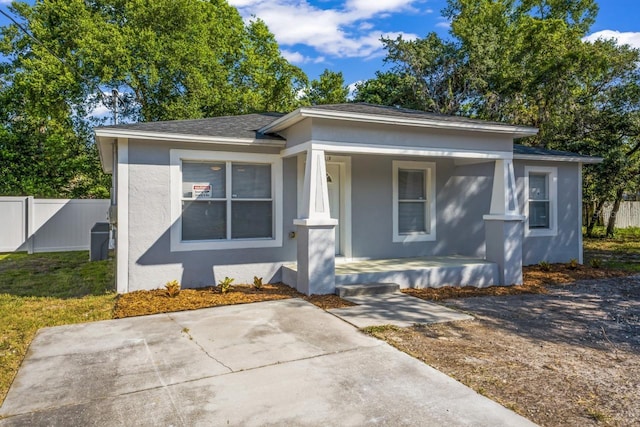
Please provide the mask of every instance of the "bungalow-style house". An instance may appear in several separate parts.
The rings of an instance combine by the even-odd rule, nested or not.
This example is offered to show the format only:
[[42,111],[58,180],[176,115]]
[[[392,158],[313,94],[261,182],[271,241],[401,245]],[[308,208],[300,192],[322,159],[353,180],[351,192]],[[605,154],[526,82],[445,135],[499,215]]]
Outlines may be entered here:
[[542,262],[565,262],[573,258],[582,261],[581,218],[581,166],[601,159],[569,153],[514,145],[514,139],[534,135],[538,129],[369,104],[351,103],[300,108],[288,114],[258,114],[98,127],[95,132],[104,171],[113,174],[112,220],[117,246],[117,292],[159,288],[175,278],[185,287],[214,286],[222,277],[233,277],[236,283],[251,283],[255,275],[268,282],[281,281],[307,294],[333,293],[340,284],[393,281],[404,287],[455,285],[506,285],[522,283],[522,266]]

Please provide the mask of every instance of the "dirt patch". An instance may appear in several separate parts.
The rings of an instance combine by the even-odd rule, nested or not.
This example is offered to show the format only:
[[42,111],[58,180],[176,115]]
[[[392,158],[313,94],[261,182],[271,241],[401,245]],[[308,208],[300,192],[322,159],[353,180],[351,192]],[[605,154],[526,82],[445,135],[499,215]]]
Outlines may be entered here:
[[422,299],[436,301],[457,298],[462,298],[482,296],[500,296],[530,294],[546,294],[548,286],[574,283],[579,280],[599,279],[628,276],[633,273],[617,270],[597,268],[581,265],[574,269],[569,268],[566,264],[550,264],[547,272],[537,265],[523,267],[523,284],[515,286],[494,286],[483,288],[468,286],[464,287],[448,286],[437,288],[409,289],[403,289],[402,292]]
[[473,314],[477,320],[406,328],[379,328],[369,332],[455,378],[479,392],[544,426],[640,425],[640,406],[637,399],[640,394],[640,276],[580,282],[574,285],[548,286],[545,293],[471,298],[447,300],[446,305]]
[[212,287],[193,289],[183,289],[175,297],[170,297],[165,289],[148,290],[132,292],[118,296],[114,309],[113,318],[119,318],[196,309],[218,306],[258,302],[292,298],[302,298],[324,309],[348,307],[354,304],[340,298],[336,295],[317,295],[307,296],[284,284],[264,284],[259,290],[249,286],[233,286],[231,290],[225,293],[221,293],[218,287]]

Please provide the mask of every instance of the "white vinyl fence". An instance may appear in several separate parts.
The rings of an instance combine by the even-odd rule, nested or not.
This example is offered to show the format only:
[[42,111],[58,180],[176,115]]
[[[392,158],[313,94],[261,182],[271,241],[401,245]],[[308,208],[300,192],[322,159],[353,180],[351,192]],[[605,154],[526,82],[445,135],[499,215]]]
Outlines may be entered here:
[[[640,227],[640,201],[622,201],[616,217],[615,228]],[[606,225],[612,212],[612,204],[607,204],[603,210],[604,224]]]
[[28,253],[65,251],[88,250],[90,246],[90,231],[96,222],[106,222],[110,201],[102,199],[35,199],[31,197],[0,197],[0,252],[28,251]]

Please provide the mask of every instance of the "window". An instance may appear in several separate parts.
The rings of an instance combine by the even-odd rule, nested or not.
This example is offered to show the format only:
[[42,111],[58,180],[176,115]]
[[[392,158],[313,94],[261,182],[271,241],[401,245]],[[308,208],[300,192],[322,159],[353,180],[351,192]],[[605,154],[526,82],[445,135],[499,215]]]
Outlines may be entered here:
[[172,250],[212,249],[224,249],[281,246],[281,214],[279,205],[281,201],[281,161],[278,156],[189,150],[171,150],[172,174],[172,188],[180,188],[177,197],[172,193],[172,214],[173,222],[171,236]]
[[527,231],[528,235],[537,236],[552,236],[557,234],[557,168],[553,167],[525,167],[525,181],[526,193],[525,214],[527,218]]
[[430,241],[435,240],[435,164],[424,162],[393,161],[393,242]]

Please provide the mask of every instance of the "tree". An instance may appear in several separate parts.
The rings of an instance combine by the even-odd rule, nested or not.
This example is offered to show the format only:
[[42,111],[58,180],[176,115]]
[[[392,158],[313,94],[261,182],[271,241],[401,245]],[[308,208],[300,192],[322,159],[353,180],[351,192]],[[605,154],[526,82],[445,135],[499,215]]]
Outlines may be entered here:
[[434,33],[430,33],[425,38],[409,41],[403,40],[400,35],[395,39],[382,39],[388,53],[385,62],[394,64],[393,70],[406,88],[399,92],[410,95],[406,103],[417,109],[445,114],[461,114],[467,110],[469,102],[473,97],[472,88],[469,83],[467,69],[467,59],[465,53],[457,43],[443,40]]
[[302,101],[307,104],[314,105],[329,104],[346,103],[349,90],[345,84],[342,72],[335,72],[325,69],[317,80],[312,80],[303,97]]
[[31,194],[51,196],[103,196],[109,187],[106,178],[101,175],[91,129],[97,122],[90,117],[91,111],[100,106],[111,109],[110,97],[102,93],[116,87],[121,93],[121,117],[127,121],[148,121],[195,118],[263,111],[287,111],[299,104],[298,92],[308,84],[305,74],[283,58],[273,36],[262,21],[254,20],[245,25],[237,11],[223,0],[46,0],[37,0],[34,5],[15,3],[10,8],[28,31],[28,36],[16,24],[0,28],[0,53],[6,57],[0,68],[0,98],[4,101],[0,109],[0,158],[3,177],[0,192],[4,194]]
[[362,102],[392,106],[400,106],[405,108],[420,109],[422,106],[413,92],[409,83],[404,80],[408,77],[396,72],[383,72],[377,71],[374,78],[357,83],[355,89],[353,102]]

